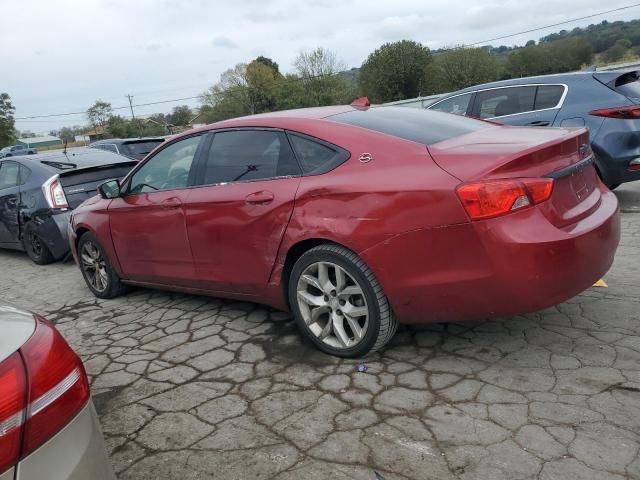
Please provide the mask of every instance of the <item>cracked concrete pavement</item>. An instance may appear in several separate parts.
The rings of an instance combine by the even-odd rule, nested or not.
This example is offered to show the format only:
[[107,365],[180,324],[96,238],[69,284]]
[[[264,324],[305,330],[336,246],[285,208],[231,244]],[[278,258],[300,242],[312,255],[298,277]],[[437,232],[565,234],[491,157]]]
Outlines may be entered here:
[[302,341],[288,314],[247,303],[139,289],[109,302],[93,298],[73,263],[36,266],[21,253],[0,251],[0,299],[50,317],[85,362],[112,461],[120,479],[346,479],[615,480],[640,478],[640,214],[640,186],[621,186],[623,236],[614,266],[605,278],[609,288],[593,288],[559,306],[525,316],[481,322],[402,328],[388,348],[366,359],[367,373],[356,373],[357,361],[328,357]]

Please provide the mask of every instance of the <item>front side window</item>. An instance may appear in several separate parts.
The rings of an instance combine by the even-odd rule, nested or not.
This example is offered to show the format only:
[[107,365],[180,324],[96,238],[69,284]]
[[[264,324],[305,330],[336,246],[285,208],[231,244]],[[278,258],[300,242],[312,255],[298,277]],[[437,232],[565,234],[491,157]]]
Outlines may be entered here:
[[20,169],[18,164],[14,162],[9,162],[8,161],[0,163],[0,190],[3,189],[17,186],[19,183],[19,175]]
[[134,194],[179,189],[188,187],[188,178],[191,167],[201,136],[194,136],[174,143],[163,149],[146,162],[132,177],[130,184],[129,193]]
[[478,92],[476,99],[476,105],[474,112],[477,117],[484,119],[509,115],[520,113],[533,111],[536,88],[535,86],[526,86],[522,87],[516,87],[492,89]]
[[435,104],[429,108],[434,110],[461,115],[466,115],[469,105],[469,103],[472,97],[472,92],[467,94],[459,95],[447,99]]
[[201,183],[207,185],[233,182],[261,180],[280,177],[299,175],[300,170],[284,132],[252,130],[221,131],[214,135],[211,147],[207,158]]

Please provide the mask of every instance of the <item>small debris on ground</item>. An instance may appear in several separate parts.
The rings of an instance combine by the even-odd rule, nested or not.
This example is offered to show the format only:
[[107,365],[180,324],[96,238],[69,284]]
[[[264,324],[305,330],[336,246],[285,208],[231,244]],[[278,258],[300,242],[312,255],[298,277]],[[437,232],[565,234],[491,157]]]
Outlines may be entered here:
[[602,287],[607,288],[608,286],[606,282],[602,279],[600,279],[592,286],[595,287]]
[[358,364],[356,370],[361,373],[365,373],[367,372],[369,367],[365,364]]

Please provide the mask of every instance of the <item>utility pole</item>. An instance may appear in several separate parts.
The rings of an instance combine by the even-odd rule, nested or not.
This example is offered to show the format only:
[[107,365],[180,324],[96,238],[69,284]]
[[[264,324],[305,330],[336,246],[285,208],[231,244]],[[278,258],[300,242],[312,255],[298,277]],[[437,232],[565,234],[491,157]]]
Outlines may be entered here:
[[130,107],[132,119],[132,123],[135,127],[137,124],[138,130],[138,136],[141,137],[142,135],[142,125],[137,123],[135,117],[133,108],[132,101],[134,97],[130,94],[127,94],[126,97],[128,99]]
[[132,101],[134,97],[132,95],[128,94],[126,96],[127,100],[128,99],[130,107],[132,118],[132,120],[135,120],[134,109],[133,111]]

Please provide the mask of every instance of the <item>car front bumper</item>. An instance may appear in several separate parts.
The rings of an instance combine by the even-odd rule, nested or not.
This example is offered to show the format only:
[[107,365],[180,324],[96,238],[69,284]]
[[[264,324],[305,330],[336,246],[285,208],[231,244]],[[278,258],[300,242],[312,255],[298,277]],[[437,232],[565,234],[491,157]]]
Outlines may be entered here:
[[21,461],[17,466],[15,480],[84,480],[88,479],[97,480],[115,480],[115,476],[106,451],[101,430],[94,407],[91,400],[83,409],[67,426],[39,448]]
[[392,238],[360,254],[376,274],[399,320],[403,323],[421,323],[445,321],[461,321],[522,314],[540,310],[567,300],[585,290],[604,275],[611,266],[620,236],[620,227],[617,198],[602,185],[601,203],[593,213],[574,224],[559,228],[550,223],[538,206],[489,220],[409,232]]

